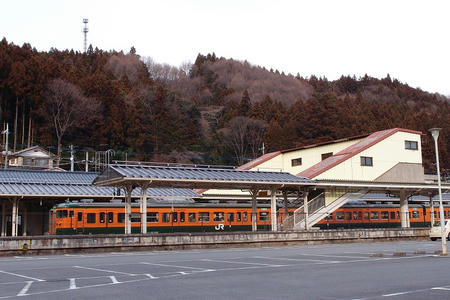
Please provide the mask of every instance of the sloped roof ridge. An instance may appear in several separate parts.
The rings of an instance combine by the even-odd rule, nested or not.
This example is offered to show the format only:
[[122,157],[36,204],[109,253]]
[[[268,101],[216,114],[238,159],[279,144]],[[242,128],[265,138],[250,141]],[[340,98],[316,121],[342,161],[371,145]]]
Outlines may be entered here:
[[324,172],[354,156],[361,152],[385,139],[390,136],[398,132],[405,132],[417,134],[422,134],[421,132],[409,129],[399,128],[393,128],[389,129],[378,131],[371,134],[362,140],[346,148],[324,160],[297,174],[297,176],[302,176],[311,179]]

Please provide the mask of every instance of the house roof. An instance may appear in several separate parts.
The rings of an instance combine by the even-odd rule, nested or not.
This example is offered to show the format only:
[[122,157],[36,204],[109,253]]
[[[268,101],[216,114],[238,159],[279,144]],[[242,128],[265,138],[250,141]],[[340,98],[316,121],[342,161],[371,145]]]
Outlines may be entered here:
[[326,171],[341,163],[346,160],[354,156],[378,143],[392,135],[398,132],[405,132],[417,134],[421,135],[421,132],[407,129],[397,128],[385,130],[373,133],[359,142],[356,143],[337,153],[309,168],[299,173],[298,176],[309,178],[313,178]]
[[55,158],[56,156],[56,155],[50,152],[39,146],[31,146],[33,147],[26,148],[22,150],[16,152],[11,155],[12,156],[16,157],[17,156],[23,156],[30,152],[40,151],[48,155],[49,158]]
[[236,170],[249,170],[263,163],[268,160],[272,159],[274,157],[278,156],[281,152],[282,151],[277,151],[275,152],[267,153],[247,163],[236,168]]

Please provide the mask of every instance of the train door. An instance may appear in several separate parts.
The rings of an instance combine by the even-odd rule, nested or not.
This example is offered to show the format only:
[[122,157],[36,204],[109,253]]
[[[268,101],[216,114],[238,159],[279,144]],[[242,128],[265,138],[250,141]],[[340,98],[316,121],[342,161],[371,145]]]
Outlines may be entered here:
[[249,216],[248,211],[247,211],[243,209],[237,209],[236,212],[235,218],[236,230],[249,230],[251,229],[247,228],[249,224]]
[[76,228],[76,233],[84,233],[84,218],[83,211],[79,210],[76,212],[75,220],[74,220]]

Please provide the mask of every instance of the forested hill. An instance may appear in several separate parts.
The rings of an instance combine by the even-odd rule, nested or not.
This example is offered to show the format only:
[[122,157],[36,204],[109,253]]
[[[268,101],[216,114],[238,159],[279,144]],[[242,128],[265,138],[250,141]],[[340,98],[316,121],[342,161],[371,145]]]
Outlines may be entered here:
[[22,149],[28,145],[42,145],[55,152],[63,151],[73,144],[79,153],[83,150],[115,150],[114,158],[120,160],[127,158],[152,161],[183,162],[236,165],[260,155],[263,141],[267,152],[368,133],[394,127],[414,129],[424,132],[422,140],[426,171],[433,172],[434,148],[427,130],[432,127],[443,127],[439,141],[442,169],[450,169],[450,116],[449,99],[441,95],[428,93],[412,87],[388,76],[382,80],[366,76],[359,78],[344,76],[335,81],[314,77],[301,77],[301,71],[295,76],[230,59],[219,58],[214,54],[198,55],[194,64],[184,64],[178,67],[155,63],[151,58],[140,57],[133,48],[127,53],[88,48],[87,53],[52,49],[48,52],[37,52],[29,43],[19,47],[3,39],[0,43],[0,115],[2,124],[8,123],[10,127],[10,148]]

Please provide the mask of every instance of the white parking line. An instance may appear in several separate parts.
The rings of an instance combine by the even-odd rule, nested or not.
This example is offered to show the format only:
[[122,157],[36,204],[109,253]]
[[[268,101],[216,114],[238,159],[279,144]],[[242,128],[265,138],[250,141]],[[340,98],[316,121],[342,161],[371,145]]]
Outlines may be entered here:
[[116,278],[115,276],[109,276],[109,277],[111,280],[113,284],[117,284],[120,283]]
[[23,296],[27,295],[27,292],[31,286],[34,281],[28,281],[26,285],[23,288],[16,296]]
[[104,269],[94,268],[79,266],[73,266],[74,268],[78,268],[97,271],[104,272],[106,272],[120,274],[134,276],[137,274],[135,274],[124,272],[108,270]]
[[206,259],[202,259],[202,261],[217,262],[229,263],[236,264],[243,264],[254,265],[261,266],[276,267],[287,266],[285,265],[277,265],[271,264],[253,263],[237,261],[218,260]]
[[210,269],[201,268],[185,266],[173,265],[165,264],[155,263],[143,262],[139,262],[142,264],[151,265],[160,266],[164,266],[178,268],[184,268],[188,269],[199,270],[203,271],[212,270]]
[[74,278],[70,278],[69,280],[70,282],[69,289],[77,289],[76,283],[76,279]]
[[10,272],[5,271],[1,271],[0,269],[0,273],[8,274],[11,275],[23,278],[30,279],[34,281],[41,281],[39,282],[45,281],[45,280],[37,278],[27,276],[23,275]]
[[338,263],[342,261],[335,261],[323,260],[307,259],[303,259],[285,258],[280,258],[270,257],[258,256],[254,256],[254,258],[268,259],[279,260],[296,261],[301,261],[316,262],[333,263]]

